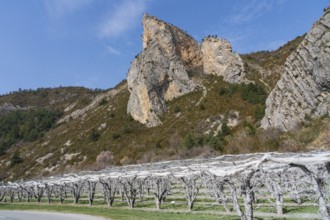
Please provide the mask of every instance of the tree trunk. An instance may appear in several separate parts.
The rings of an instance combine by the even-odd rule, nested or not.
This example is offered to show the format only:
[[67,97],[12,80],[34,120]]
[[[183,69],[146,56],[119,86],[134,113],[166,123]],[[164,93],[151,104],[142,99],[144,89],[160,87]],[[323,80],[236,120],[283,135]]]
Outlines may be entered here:
[[189,201],[188,203],[188,207],[189,211],[192,211],[194,203],[193,201]]
[[159,210],[161,206],[161,200],[156,197],[155,200],[156,204],[156,208]]
[[315,192],[318,199],[319,209],[320,214],[326,219],[329,219],[329,213],[327,208],[327,204],[323,194],[317,181],[315,177],[313,175],[312,178],[312,184]]
[[277,212],[278,215],[283,215],[283,209],[282,205],[283,203],[278,195],[276,198],[276,205],[275,203]]
[[241,220],[245,220],[247,219],[240,206],[238,201],[236,189],[232,188],[235,186],[231,186],[231,190],[233,202],[234,208],[239,216],[240,216]]
[[80,197],[75,197],[74,200],[74,204],[78,204],[79,198]]
[[114,198],[113,197],[109,200],[108,205],[110,207],[112,207],[113,206]]
[[246,217],[247,220],[253,220],[253,207],[252,202],[253,204],[253,196],[251,192],[249,191],[251,190],[247,190],[246,194],[244,198],[245,213]]

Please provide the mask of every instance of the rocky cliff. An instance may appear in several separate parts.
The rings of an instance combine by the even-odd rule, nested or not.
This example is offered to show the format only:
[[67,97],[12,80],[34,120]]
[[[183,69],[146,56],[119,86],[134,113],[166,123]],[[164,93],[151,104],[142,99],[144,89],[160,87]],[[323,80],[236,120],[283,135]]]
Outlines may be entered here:
[[205,74],[211,74],[221,76],[223,76],[224,80],[231,83],[238,83],[245,82],[245,74],[243,62],[240,56],[232,51],[232,48],[229,42],[223,39],[220,39],[216,37],[208,37],[202,40],[201,50],[203,55],[203,68]]
[[142,37],[143,45],[143,50],[134,60],[128,73],[127,83],[130,94],[127,111],[134,119],[150,127],[153,127],[161,124],[159,116],[166,111],[166,107],[165,102],[181,96],[195,90],[198,85],[193,81],[189,75],[193,72],[203,72],[216,75],[223,76],[225,81],[232,83],[236,83],[243,82],[244,74],[244,70],[243,63],[239,55],[232,52],[231,46],[227,41],[216,38],[206,38],[201,45],[184,31],[155,17],[145,14],[143,17],[143,24],[144,32]]
[[324,16],[318,21],[314,25],[300,45],[286,60],[284,72],[269,96],[266,102],[266,109],[265,116],[262,121],[262,128],[275,127],[284,131],[291,130],[297,127],[303,121],[307,118],[317,117],[323,115],[330,115],[330,12],[329,7],[325,12]]
[[151,127],[161,124],[159,117],[166,109],[165,101],[178,97],[195,90],[196,84],[188,77],[188,71],[201,65],[201,59],[198,42],[181,30],[152,16],[145,14],[143,17],[143,25],[144,29],[143,38],[143,50],[134,60],[129,71],[127,80],[129,90],[131,94],[128,103],[127,112],[136,120]]

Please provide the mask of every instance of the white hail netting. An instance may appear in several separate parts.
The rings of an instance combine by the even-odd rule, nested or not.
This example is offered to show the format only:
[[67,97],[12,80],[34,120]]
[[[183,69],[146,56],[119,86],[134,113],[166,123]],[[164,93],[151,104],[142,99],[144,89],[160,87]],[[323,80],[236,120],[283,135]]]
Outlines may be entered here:
[[[264,172],[282,172],[290,163],[307,166],[309,170],[317,172],[318,167],[325,167],[325,163],[330,162],[330,151],[322,151],[320,152],[298,153],[278,153],[274,152],[270,153],[262,153],[238,155],[224,155],[216,158],[202,159],[196,159],[169,161],[137,165],[133,165],[118,167],[113,167],[98,171],[86,171],[75,174],[65,174],[62,176],[57,176],[30,181],[22,182],[22,181],[13,183],[9,182],[5,186],[15,187],[24,186],[24,187],[33,186],[45,186],[46,183],[50,186],[57,184],[66,184],[83,180],[99,181],[100,179],[119,178],[123,180],[135,177],[140,178],[165,177],[172,176],[176,178],[206,174],[212,175],[223,178],[244,176],[254,170],[261,170]],[[329,182],[329,174],[324,178]]]

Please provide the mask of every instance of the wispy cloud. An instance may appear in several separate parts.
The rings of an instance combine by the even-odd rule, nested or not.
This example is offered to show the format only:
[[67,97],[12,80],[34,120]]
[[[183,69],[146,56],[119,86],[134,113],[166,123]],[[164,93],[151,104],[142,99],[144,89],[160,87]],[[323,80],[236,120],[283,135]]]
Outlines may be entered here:
[[77,11],[86,7],[91,4],[94,0],[45,0],[44,2],[48,15],[52,18],[61,18],[65,16],[73,13]]
[[245,0],[235,6],[233,11],[231,15],[225,19],[225,22],[230,24],[233,25],[238,25],[246,23],[260,17],[261,16],[266,13],[274,7],[282,4],[286,1],[284,0]]
[[109,54],[116,55],[121,55],[122,53],[118,50],[111,46],[107,46],[107,51]]
[[124,0],[118,5],[116,5],[114,9],[110,12],[108,17],[101,22],[99,30],[99,35],[102,37],[116,37],[120,36],[124,33],[136,27],[140,23],[139,18],[146,8],[147,4],[147,0]]

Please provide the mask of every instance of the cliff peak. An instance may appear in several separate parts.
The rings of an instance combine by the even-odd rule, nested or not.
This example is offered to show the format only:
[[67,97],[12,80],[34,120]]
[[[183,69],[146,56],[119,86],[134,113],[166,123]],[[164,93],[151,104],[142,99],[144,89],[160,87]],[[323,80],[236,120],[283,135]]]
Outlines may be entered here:
[[148,14],[144,14],[142,21],[144,31],[142,36],[143,50],[134,60],[129,71],[127,80],[128,84],[128,88],[131,94],[128,103],[127,112],[136,120],[150,127],[162,124],[158,116],[166,112],[166,107],[165,102],[181,96],[193,91],[197,88],[198,84],[192,80],[188,73],[193,71],[202,73],[219,75],[224,76],[224,80],[233,83],[237,83],[242,82],[244,70],[243,63],[239,55],[232,52],[231,44],[223,39],[213,40],[206,40],[201,45],[193,38],[183,30],[175,26]]

